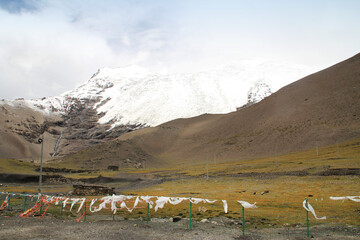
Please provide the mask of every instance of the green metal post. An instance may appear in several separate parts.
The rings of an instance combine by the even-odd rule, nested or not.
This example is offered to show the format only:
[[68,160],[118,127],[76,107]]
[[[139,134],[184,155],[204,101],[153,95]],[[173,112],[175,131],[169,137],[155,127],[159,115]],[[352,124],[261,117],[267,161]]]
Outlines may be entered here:
[[149,222],[149,203],[147,203],[147,225]]
[[25,195],[24,204],[23,211],[27,210],[26,209],[26,205],[27,197]]
[[61,207],[60,216],[62,219],[63,215],[63,203],[61,201]]
[[[115,214],[113,210],[112,217],[113,221],[115,221]],[[116,206],[115,205],[115,207],[116,207]]]
[[243,236],[245,236],[245,216],[244,214],[245,210],[244,212],[244,207],[242,207],[242,228]]
[[[309,237],[310,236],[309,231],[309,222],[308,211],[306,211],[306,217],[307,231],[307,237]],[[307,198],[305,198],[306,202],[306,206],[308,209],[308,202]]]
[[85,209],[84,222],[86,222],[86,200],[85,203],[85,207],[84,205]]
[[42,176],[43,160],[43,144],[44,136],[42,136],[42,137],[38,139],[38,143],[42,144],[41,145],[41,156],[40,163],[39,178],[39,185],[38,190],[39,194],[41,194],[42,180]]
[[190,200],[190,224],[189,227],[191,231],[192,228],[192,206],[191,197]]

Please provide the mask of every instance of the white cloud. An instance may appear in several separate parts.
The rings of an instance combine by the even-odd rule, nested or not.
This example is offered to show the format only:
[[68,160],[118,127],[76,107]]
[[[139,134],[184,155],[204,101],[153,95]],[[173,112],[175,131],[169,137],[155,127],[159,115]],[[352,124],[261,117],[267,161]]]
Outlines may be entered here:
[[63,19],[67,17],[55,12],[51,13],[60,15],[54,16],[45,16],[37,14],[35,15],[31,14],[13,15],[0,11],[0,17],[8,20],[0,22],[0,28],[4,30],[0,32],[0,62],[1,82],[6,82],[7,88],[1,88],[1,98],[7,98],[24,97],[28,98],[37,97],[45,95],[55,95],[65,91],[86,80],[100,67],[105,66],[121,64],[125,64],[126,60],[126,56],[119,57],[114,54],[104,38],[85,29],[79,29]]
[[91,1],[86,4],[82,1],[68,1],[50,2],[44,1],[41,9],[35,12],[23,12],[16,14],[0,9],[0,18],[6,21],[0,21],[0,70],[0,80],[5,88],[0,89],[0,98],[12,99],[17,97],[34,98],[43,96],[56,95],[68,90],[85,81],[99,68],[108,66],[115,67],[132,64],[144,64],[153,62],[150,58],[154,52],[158,52],[163,49],[167,40],[174,36],[165,34],[160,26],[166,21],[160,21],[162,14],[150,4],[143,7],[128,2],[108,1],[104,2]]
[[[167,1],[163,0],[151,1],[106,0],[102,1],[64,0],[60,1],[32,0],[30,6],[22,0],[18,0],[15,8],[1,5],[0,14],[0,98],[12,99],[18,97],[32,98],[60,94],[75,87],[88,79],[100,67],[116,67],[132,64],[137,64],[163,73],[195,71],[208,69],[220,64],[246,58],[267,58],[311,65],[326,65],[335,63],[357,53],[360,36],[356,23],[360,21],[360,16],[356,11],[356,4],[344,3],[339,0],[327,5],[327,1],[304,1],[300,3],[285,3],[281,1],[268,2],[264,1],[220,1]],[[328,21],[335,24],[327,25]]]

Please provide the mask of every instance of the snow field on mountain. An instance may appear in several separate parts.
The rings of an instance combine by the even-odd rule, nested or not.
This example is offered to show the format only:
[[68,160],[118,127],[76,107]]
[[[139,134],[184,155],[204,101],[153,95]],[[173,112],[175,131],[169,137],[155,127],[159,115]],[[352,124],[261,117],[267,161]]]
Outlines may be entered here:
[[105,90],[102,94],[102,99],[112,99],[107,102],[97,109],[98,113],[106,113],[98,122],[103,123],[111,122],[115,125],[123,125],[137,123],[144,123],[148,125],[153,126],[178,118],[186,118],[196,116],[205,113],[226,113],[237,110],[235,108],[247,104],[247,98],[250,87],[259,93],[262,98],[257,101],[268,95],[268,88],[258,89],[264,83],[271,87],[272,91],[277,90],[281,87],[311,73],[311,70],[301,66],[251,61],[246,61],[239,65],[229,66],[208,72],[185,74],[162,75],[148,72],[148,71],[132,66],[131,69],[123,69],[126,73],[121,73],[122,69],[117,69],[118,72],[112,74],[108,69],[103,73],[99,74],[96,78],[105,77],[106,80],[114,83],[114,86]]
[[258,101],[269,95],[269,87],[273,93],[284,86],[313,72],[314,69],[299,65],[275,62],[248,60],[230,65],[226,65],[207,72],[180,74],[162,74],[154,73],[135,65],[121,68],[102,68],[89,80],[75,89],[56,97],[48,97],[40,99],[30,100],[0,101],[0,104],[24,105],[48,114],[66,114],[76,102],[85,103],[97,110],[97,114],[104,114],[99,120],[99,124],[111,123],[113,128],[118,125],[139,124],[154,126],[174,119],[191,117],[206,113],[228,113],[247,103],[249,93],[252,97],[251,100]]

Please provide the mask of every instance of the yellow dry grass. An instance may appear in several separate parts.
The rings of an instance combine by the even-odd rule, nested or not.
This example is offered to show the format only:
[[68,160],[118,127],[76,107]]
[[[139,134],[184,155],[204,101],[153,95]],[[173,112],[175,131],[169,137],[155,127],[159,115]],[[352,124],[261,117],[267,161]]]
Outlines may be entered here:
[[116,175],[118,173],[114,171],[93,171],[95,172],[91,172],[73,173],[67,173],[61,174],[65,177],[68,177],[74,179],[92,178],[95,178],[101,175],[101,176],[106,177],[112,177]]
[[35,169],[36,167],[35,165],[28,162],[23,161],[19,160],[11,159],[0,159],[0,173],[7,173],[32,174],[36,173]]
[[[142,195],[196,197],[223,200],[228,200],[229,208],[229,214],[222,214],[222,206],[219,202],[210,207],[210,212],[201,212],[199,218],[214,217],[222,215],[232,218],[240,219],[241,206],[235,201],[242,200],[252,203],[257,202],[258,208],[245,211],[253,223],[262,226],[267,225],[299,224],[303,225],[305,221],[305,211],[302,206],[302,202],[307,197],[319,216],[327,215],[326,223],[360,225],[360,203],[349,201],[338,201],[330,200],[329,196],[337,196],[360,195],[360,177],[350,175],[342,176],[322,176],[315,174],[327,169],[346,168],[360,168],[360,140],[352,140],[336,145],[319,148],[317,153],[316,149],[308,151],[269,158],[257,159],[228,163],[216,163],[210,161],[209,170],[209,179],[206,179],[206,164],[193,166],[187,166],[182,168],[162,169],[164,176],[176,172],[184,174],[193,178],[174,181],[170,181],[159,185],[137,190],[135,194]],[[306,176],[275,176],[279,172],[293,172],[296,171],[303,171],[311,174]],[[185,211],[184,206],[173,206],[169,205],[163,215]],[[262,173],[253,176],[241,177],[240,173]],[[324,223],[319,220],[312,220],[317,223]],[[162,212],[155,213],[161,216]],[[126,193],[134,193],[133,190]],[[309,219],[314,219],[311,215]]]
[[[197,220],[221,216],[241,220],[241,206],[236,200],[242,200],[257,204],[258,208],[245,210],[247,224],[262,227],[290,225],[292,226],[305,224],[306,213],[301,203],[307,198],[319,217],[326,216],[328,220],[317,220],[310,214],[310,224],[343,224],[360,225],[360,204],[349,200],[341,201],[330,200],[329,196],[339,196],[360,195],[360,180],[359,175],[338,175],[323,176],[319,173],[328,169],[353,168],[360,168],[360,138],[335,145],[319,148],[317,153],[316,149],[274,157],[233,162],[229,163],[221,163],[218,158],[216,165],[211,158],[209,168],[209,179],[206,179],[206,164],[163,169],[146,169],[136,170],[124,169],[123,172],[132,173],[154,174],[169,178],[178,175],[189,177],[185,179],[168,181],[161,184],[139,189],[122,192],[122,194],[137,195],[193,197],[222,200],[227,200],[229,205],[229,211],[226,215],[223,211],[222,201],[218,201],[213,204],[203,204],[193,205],[193,217]],[[176,216],[189,217],[189,202],[187,201],[175,206],[168,204],[157,212],[150,210],[150,217],[171,217]],[[127,218],[146,217],[146,206],[143,202],[131,214],[124,210],[116,213]],[[66,174],[67,177],[75,178],[92,177],[98,176],[100,172],[95,173]],[[28,171],[23,163],[17,163],[16,171]],[[306,173],[304,176],[298,175],[277,174],[296,171]],[[1,171],[8,171],[11,167],[12,162],[6,162]],[[101,172],[102,176],[114,176],[117,172]],[[17,189],[6,189],[18,192],[26,191],[19,186]],[[99,214],[111,215],[110,211],[105,211]],[[203,207],[199,212],[199,207]]]
[[[222,206],[221,201],[211,206],[207,204],[198,205],[213,209],[210,213],[201,213],[200,218],[213,217],[224,215],[231,218],[240,219],[241,207],[237,200],[247,201],[251,203],[257,202],[258,208],[246,210],[248,217],[253,220],[252,223],[263,222],[268,222],[269,224],[282,225],[287,223],[292,224],[303,224],[305,217],[305,211],[302,206],[303,200],[307,197],[319,216],[328,216],[327,222],[360,225],[359,216],[360,208],[359,203],[349,201],[334,201],[329,199],[330,196],[343,196],[359,194],[359,178],[351,176],[331,176],[327,177],[319,176],[295,177],[286,176],[272,179],[229,178],[225,177],[205,179],[191,179],[168,182],[148,188],[138,190],[136,194],[143,195],[193,197],[198,197],[210,199],[227,200],[229,205],[229,214],[222,214]],[[180,212],[184,211],[183,206],[176,206],[166,205],[165,215],[171,212],[176,215],[176,211]],[[323,223],[319,219],[317,223]],[[157,215],[162,215],[160,211]]]

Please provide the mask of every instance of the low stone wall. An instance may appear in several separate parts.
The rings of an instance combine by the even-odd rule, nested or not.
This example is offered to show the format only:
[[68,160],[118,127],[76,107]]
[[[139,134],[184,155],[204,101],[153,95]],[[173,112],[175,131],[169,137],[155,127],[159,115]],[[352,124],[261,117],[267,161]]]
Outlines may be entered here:
[[115,194],[114,188],[102,186],[92,185],[90,185],[74,184],[73,187],[73,195],[84,196],[104,195],[110,195]]

